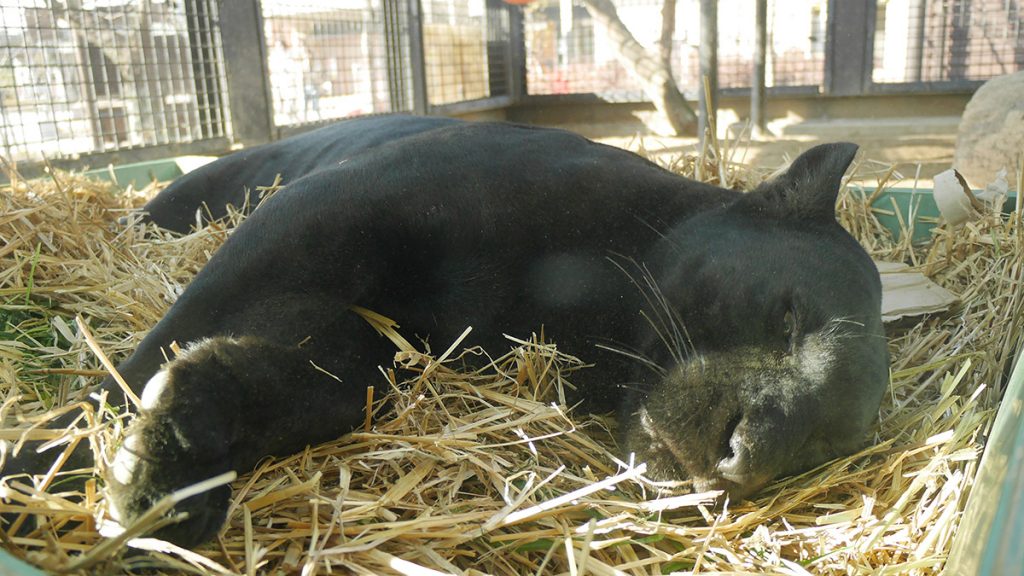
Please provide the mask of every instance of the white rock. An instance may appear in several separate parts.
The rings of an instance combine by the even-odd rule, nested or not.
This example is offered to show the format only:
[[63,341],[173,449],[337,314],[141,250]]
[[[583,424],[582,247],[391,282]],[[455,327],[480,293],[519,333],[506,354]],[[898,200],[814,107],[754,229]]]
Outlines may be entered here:
[[966,179],[973,188],[979,189],[996,180],[998,171],[1004,168],[1010,176],[1009,182],[1014,184],[1020,156],[1024,149],[1024,71],[992,78],[981,86],[967,104],[959,126],[953,165]]

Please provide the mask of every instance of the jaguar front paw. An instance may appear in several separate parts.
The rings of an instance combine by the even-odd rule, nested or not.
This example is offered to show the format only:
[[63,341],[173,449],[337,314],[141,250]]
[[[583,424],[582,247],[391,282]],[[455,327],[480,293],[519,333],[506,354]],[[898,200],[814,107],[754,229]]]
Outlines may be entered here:
[[[340,436],[362,420],[362,404],[350,400],[363,397],[362,390],[345,384],[317,369],[300,347],[279,345],[254,337],[231,338],[217,337],[193,344],[149,381],[142,394],[140,415],[116,455],[108,473],[113,509],[122,525],[130,524],[163,497],[230,471],[246,472],[265,456],[291,454],[305,446]],[[213,537],[223,523],[231,491],[224,486],[181,501],[171,513],[187,512],[186,520],[160,529],[155,535],[180,545],[192,546]]]
[[[139,417],[129,430],[108,471],[108,483],[113,515],[124,526],[130,525],[166,496],[235,469],[234,448],[241,433],[238,423],[240,406],[238,384],[228,367],[218,360],[214,351],[196,348],[187,352],[155,375],[147,384],[142,394]],[[230,487],[221,486],[177,502],[169,516],[185,515],[183,519],[160,528],[151,535],[187,547],[193,547],[215,536],[223,524],[230,497]]]

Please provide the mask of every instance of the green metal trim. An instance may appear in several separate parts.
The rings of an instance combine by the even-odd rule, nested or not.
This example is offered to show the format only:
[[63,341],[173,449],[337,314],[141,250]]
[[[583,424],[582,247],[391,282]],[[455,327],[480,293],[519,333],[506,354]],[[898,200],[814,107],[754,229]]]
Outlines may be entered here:
[[[909,228],[912,234],[912,243],[927,242],[931,237],[931,231],[938,224],[940,214],[934,199],[931,189],[887,188],[872,204],[879,222],[893,234],[894,238],[901,239],[904,227]],[[1015,209],[1017,192],[1009,192],[1002,210],[1008,214]],[[873,190],[865,190],[864,194],[871,195]]]
[[154,180],[159,181],[169,181],[183,174],[175,158],[164,159],[127,164],[100,169],[89,170],[83,174],[87,176],[98,179],[112,181],[121,188],[125,188],[130,184],[137,189],[145,186]]
[[[202,155],[184,155],[160,159],[117,165],[110,165],[105,168],[92,169],[82,173],[88,177],[100,180],[114,182],[119,188],[124,189],[130,184],[137,189],[141,189],[153,181],[168,182],[198,167],[215,160],[218,156]],[[5,177],[0,176],[0,184],[6,184],[10,181]]]
[[1024,468],[1024,364],[1021,360],[1024,350],[1018,352],[1016,364],[1003,400],[999,409],[962,519],[946,567],[947,574],[994,576],[1009,574],[1019,574],[1024,566]]
[[0,574],[7,576],[46,576],[45,573],[30,565],[14,557],[4,550],[0,550]]

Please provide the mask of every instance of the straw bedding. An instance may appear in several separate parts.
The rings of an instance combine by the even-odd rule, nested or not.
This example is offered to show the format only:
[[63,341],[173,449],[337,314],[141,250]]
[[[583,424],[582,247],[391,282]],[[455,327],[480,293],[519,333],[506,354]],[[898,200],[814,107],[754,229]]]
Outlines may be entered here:
[[[575,413],[558,401],[584,363],[545,341],[541,333],[529,341],[510,341],[508,350],[464,350],[458,341],[443,351],[405,342],[386,319],[368,316],[397,346],[396,364],[382,367],[365,429],[283,460],[269,461],[236,480],[228,524],[217,541],[193,553],[127,532],[114,542],[99,536],[107,521],[102,481],[89,481],[83,493],[61,491],[60,475],[6,480],[0,511],[42,519],[41,529],[0,533],[4,549],[51,572],[119,573],[144,567],[161,574],[323,574],[340,571],[361,574],[469,574],[860,573],[936,573],[943,566],[1013,359],[1022,342],[1024,241],[1019,213],[1008,218],[991,215],[957,230],[939,229],[930,245],[917,247],[892,241],[852,184],[840,196],[840,219],[877,259],[909,262],[963,299],[955,311],[889,326],[893,377],[868,449],[797,477],[783,479],[749,502],[714,503],[714,494],[691,494],[688,485],[660,485],[645,479],[642,465],[617,460],[611,419]],[[233,228],[230,224],[211,226],[185,237],[117,225],[115,220],[154,189],[115,195],[111,186],[64,173],[45,180],[14,183],[0,191],[0,390],[3,439],[15,442],[30,428],[37,437],[45,410],[75,404],[83,387],[106,373],[85,335],[115,362],[129,353]],[[104,469],[127,423],[115,410],[84,414],[76,433],[54,441],[54,455],[76,442],[89,442]],[[679,158],[672,169],[738,187],[750,187],[765,175],[728,161],[732,152],[719,150],[716,158]],[[475,373],[463,367],[462,354],[488,354],[494,361]],[[874,176],[884,184],[897,176],[884,169]],[[146,552],[125,555],[123,541]]]

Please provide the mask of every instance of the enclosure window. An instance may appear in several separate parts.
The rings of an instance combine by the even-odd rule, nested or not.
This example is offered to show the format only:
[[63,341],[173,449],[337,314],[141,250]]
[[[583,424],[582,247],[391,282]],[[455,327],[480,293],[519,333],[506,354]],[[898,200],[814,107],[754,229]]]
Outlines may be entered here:
[[975,81],[1024,70],[1024,35],[1021,31],[1022,14],[1019,3],[1002,0],[879,0],[874,35],[874,64],[871,79],[877,83],[905,83]]
[[210,0],[188,0],[184,2],[101,2],[70,4],[0,0],[0,126],[4,156],[15,161],[39,161],[135,147],[189,142],[228,135],[229,129],[223,94],[224,77],[215,3]]
[[978,81],[1024,69],[1024,33],[1022,29],[1022,14],[1019,2],[1004,0],[879,0],[877,4],[872,79],[876,83],[905,83]]
[[[603,26],[594,22],[584,4],[577,0],[570,11],[560,0],[538,0],[525,8],[525,31],[527,47],[527,81],[529,94],[596,93],[609,100],[645,100],[639,81],[629,75],[621,64]],[[827,0],[769,0],[769,46],[767,80],[768,86],[804,86],[817,89],[823,84]],[[722,88],[750,86],[754,32],[754,0],[721,0],[719,4],[719,83]],[[673,75],[681,90],[695,98],[700,83],[698,49],[700,37],[699,22],[699,0],[678,0],[671,63]],[[655,54],[661,31],[662,0],[615,0],[618,16],[640,44]]]
[[[611,101],[639,101],[645,99],[639,82],[627,73],[617,59],[603,27],[595,23],[584,5],[577,0],[570,5],[556,0],[539,0],[524,7],[524,32],[526,45],[527,89],[530,94],[557,94],[596,93]],[[646,3],[626,2],[615,1],[620,17],[641,43],[651,46],[660,30],[660,0],[651,0]]]
[[411,109],[411,84],[409,77],[407,4],[398,0],[341,0],[325,1],[263,0],[262,5],[269,76],[273,101],[274,121],[277,126],[293,125],[374,113],[405,111]]
[[[424,57],[426,72],[428,102],[432,106],[485,98],[491,95],[489,70],[490,26],[488,4],[487,0],[468,0],[457,2],[446,0],[422,0]],[[492,23],[500,26],[500,19]],[[501,38],[499,30],[496,37]],[[507,32],[504,39],[507,44]]]
[[84,60],[89,63],[93,88],[97,96],[106,97],[117,97],[121,95],[122,80],[117,67],[112,60],[105,55],[102,48],[90,43],[87,47],[87,52]]

